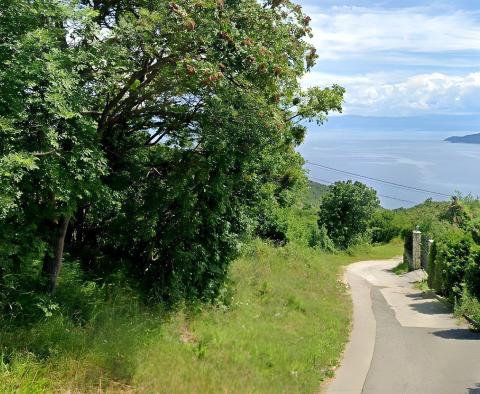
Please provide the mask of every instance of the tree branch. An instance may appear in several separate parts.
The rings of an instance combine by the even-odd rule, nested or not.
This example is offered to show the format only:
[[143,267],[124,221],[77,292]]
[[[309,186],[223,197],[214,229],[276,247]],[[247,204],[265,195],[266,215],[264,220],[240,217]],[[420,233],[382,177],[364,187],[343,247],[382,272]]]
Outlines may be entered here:
[[44,152],[35,152],[29,153],[33,156],[38,157],[46,156],[57,152],[57,150],[55,149],[52,150]]
[[81,111],[80,113],[81,115],[90,116],[101,116],[102,114],[102,112],[98,111]]
[[[98,128],[101,133],[107,124],[112,124],[112,121],[107,121],[110,114],[130,90],[130,89],[136,80],[144,80],[137,89],[143,89],[146,85],[152,81],[163,65],[167,63],[172,58],[167,56],[157,60],[157,62],[150,66],[148,65],[148,61],[146,61],[142,69],[135,72],[131,75],[127,82],[114,97],[111,101],[107,103],[101,115]],[[113,119],[117,120],[118,116]]]

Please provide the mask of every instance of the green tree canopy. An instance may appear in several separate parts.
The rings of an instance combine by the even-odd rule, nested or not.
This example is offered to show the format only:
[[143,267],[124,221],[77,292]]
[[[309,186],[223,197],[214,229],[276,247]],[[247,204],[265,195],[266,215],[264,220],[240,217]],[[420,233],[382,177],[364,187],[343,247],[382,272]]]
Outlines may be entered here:
[[337,182],[330,187],[328,192],[322,198],[319,212],[318,227],[325,227],[329,236],[338,248],[346,248],[354,244],[366,234],[369,224],[376,209],[380,206],[376,191],[360,182],[345,181],[347,182]]
[[254,228],[263,210],[291,203],[291,190],[306,181],[301,168],[303,161],[294,148],[304,139],[306,119],[322,122],[329,111],[340,111],[344,90],[338,86],[302,90],[298,79],[315,64],[315,49],[304,40],[312,33],[301,7],[288,1],[224,0],[191,0],[172,2],[157,0],[5,0],[0,3],[0,244],[1,288],[22,290],[47,278],[48,288],[55,288],[64,252],[80,262],[87,276],[104,277],[113,272],[123,272],[157,298],[214,296],[243,235]]

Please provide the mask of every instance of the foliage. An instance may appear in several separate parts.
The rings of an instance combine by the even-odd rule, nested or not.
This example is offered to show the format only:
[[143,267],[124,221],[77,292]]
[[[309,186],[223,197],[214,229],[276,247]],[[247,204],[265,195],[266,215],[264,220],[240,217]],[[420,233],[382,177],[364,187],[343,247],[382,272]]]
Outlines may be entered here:
[[320,206],[318,224],[320,228],[325,227],[329,236],[337,247],[345,249],[356,243],[366,235],[371,217],[375,211],[379,206],[379,201],[376,194],[376,191],[359,182],[337,182],[330,187],[328,192],[324,195]]
[[[475,321],[480,323],[480,300],[477,296],[472,296],[465,288],[461,298],[461,303],[457,303],[455,312],[459,316],[467,315]],[[480,328],[478,325],[474,329],[479,330]]]
[[437,253],[437,243],[434,241],[430,250],[428,263],[427,266],[427,280],[429,288],[433,289],[437,289],[441,288],[441,275],[440,271],[437,275],[437,267],[436,263]]
[[65,253],[67,265],[78,263],[81,281],[108,282],[120,275],[150,299],[180,302],[183,298],[209,300],[217,297],[231,260],[236,256],[244,236],[254,233],[285,243],[287,231],[275,212],[293,204],[297,190],[306,184],[301,157],[294,149],[304,139],[306,121],[323,122],[329,111],[340,111],[344,90],[338,86],[302,90],[298,79],[315,64],[315,49],[306,41],[312,32],[300,7],[290,2],[226,1],[99,1],[7,0],[0,3],[0,195],[0,261],[1,309],[27,317],[28,308],[56,288]]
[[310,236],[308,240],[308,244],[310,247],[319,249],[328,252],[335,252],[335,246],[330,238],[326,229],[324,226],[320,227],[316,226],[311,226]]
[[259,237],[273,241],[277,245],[285,245],[288,241],[287,231],[288,229],[288,224],[280,219],[279,215],[274,211],[269,211],[265,210],[259,217],[257,226],[256,233]]
[[372,237],[372,242],[377,243],[385,243],[389,242],[394,238],[400,235],[401,227],[395,222],[396,212],[380,208],[375,211],[371,220],[370,225]]
[[465,287],[468,292],[473,296],[480,300],[480,249],[477,247],[472,251],[467,262],[465,269]]
[[466,226],[470,218],[465,209],[463,205],[457,197],[453,197],[451,202],[445,211],[441,214],[440,218],[460,227],[463,228]]
[[452,299],[461,295],[462,291],[462,284],[464,279],[465,271],[471,257],[472,249],[472,240],[466,237],[459,239],[451,239],[445,242],[437,241],[435,256],[435,275],[441,277],[434,282],[441,284],[435,290]]

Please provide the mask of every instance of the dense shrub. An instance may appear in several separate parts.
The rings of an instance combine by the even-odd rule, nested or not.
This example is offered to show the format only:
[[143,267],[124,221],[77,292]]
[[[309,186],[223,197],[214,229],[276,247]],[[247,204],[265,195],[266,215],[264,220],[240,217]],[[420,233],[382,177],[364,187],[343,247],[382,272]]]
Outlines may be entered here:
[[480,252],[477,247],[474,253],[473,252],[468,261],[465,271],[465,286],[467,291],[472,295],[476,297],[480,300]]
[[473,239],[477,245],[480,245],[480,215],[479,217],[471,219],[467,225],[467,231],[471,234]]
[[314,248],[327,252],[331,252],[335,251],[335,246],[333,242],[328,235],[328,233],[325,227],[311,226],[310,231],[308,242],[308,246]]
[[385,209],[380,209],[375,211],[375,212],[370,223],[372,242],[377,243],[387,243],[400,234],[401,229],[399,225],[395,222],[396,214],[394,211],[390,211]]
[[437,275],[437,268],[436,264],[437,252],[437,242],[434,242],[430,250],[429,259],[427,267],[427,273],[428,275],[427,280],[429,288],[436,290],[441,289],[441,275]]
[[[478,322],[480,321],[480,298],[477,296],[471,295],[465,288],[461,298],[461,302],[456,305],[456,313],[461,316],[462,315],[466,315]],[[476,327],[477,330],[480,327]]]
[[445,210],[445,211],[441,213],[440,218],[445,220],[449,222],[462,228],[466,227],[470,219],[469,215],[466,211],[465,207],[459,199],[458,197],[453,197],[449,205]]
[[330,187],[327,193],[323,196],[318,215],[318,224],[319,228],[324,227],[327,231],[328,235],[338,248],[345,249],[365,239],[371,218],[375,210],[379,208],[379,202],[375,190],[359,182],[346,181],[348,182],[337,182]]
[[277,245],[285,245],[288,241],[287,230],[288,232],[288,224],[272,212],[267,213],[263,213],[259,218],[256,230],[256,235],[264,239],[272,241]]
[[464,280],[465,272],[472,258],[473,246],[473,242],[470,237],[465,236],[459,239],[451,239],[444,241],[436,241],[434,277],[433,282],[435,286],[434,289],[440,293],[452,299],[460,297],[462,293],[462,284]]

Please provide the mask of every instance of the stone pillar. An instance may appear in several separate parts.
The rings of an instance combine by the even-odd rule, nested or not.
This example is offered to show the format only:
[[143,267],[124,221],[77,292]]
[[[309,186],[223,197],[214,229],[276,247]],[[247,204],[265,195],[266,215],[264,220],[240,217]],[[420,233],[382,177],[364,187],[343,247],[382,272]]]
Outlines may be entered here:
[[417,229],[413,231],[412,250],[412,261],[413,267],[411,267],[415,270],[421,268],[421,232]]

